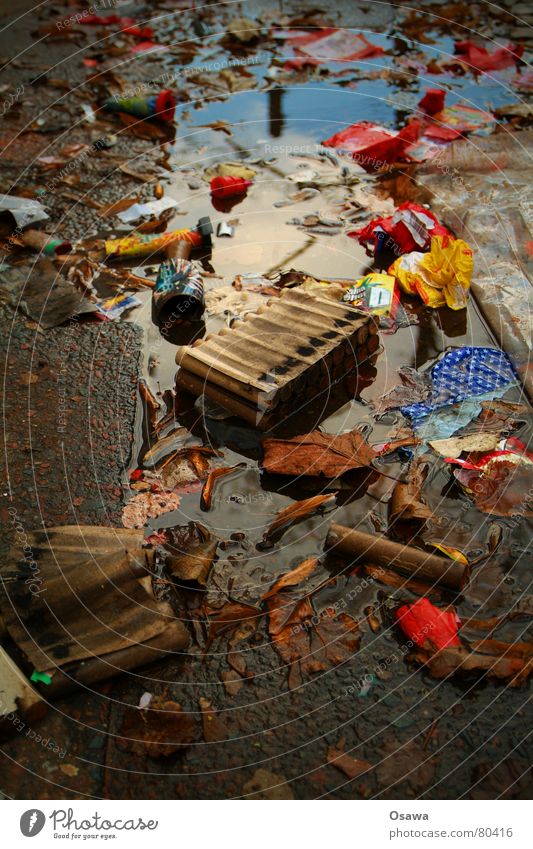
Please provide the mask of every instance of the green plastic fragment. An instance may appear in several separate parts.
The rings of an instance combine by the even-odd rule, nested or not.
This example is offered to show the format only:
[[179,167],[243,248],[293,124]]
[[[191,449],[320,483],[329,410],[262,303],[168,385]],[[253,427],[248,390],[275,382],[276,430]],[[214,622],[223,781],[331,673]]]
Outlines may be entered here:
[[43,683],[49,686],[52,682],[52,678],[48,674],[44,673],[34,670],[31,676],[31,681],[35,683]]

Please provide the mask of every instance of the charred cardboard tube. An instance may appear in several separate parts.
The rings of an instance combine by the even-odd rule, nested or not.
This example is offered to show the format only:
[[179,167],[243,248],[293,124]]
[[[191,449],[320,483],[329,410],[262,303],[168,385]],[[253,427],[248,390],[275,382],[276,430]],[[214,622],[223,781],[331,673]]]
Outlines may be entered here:
[[120,650],[73,665],[71,671],[67,668],[55,670],[52,679],[52,683],[42,688],[46,695],[55,698],[62,696],[74,691],[81,686],[87,686],[111,679],[123,673],[165,658],[171,653],[184,651],[189,643],[189,635],[183,623],[177,620],[168,624],[163,632],[146,641]]
[[25,245],[48,256],[54,257],[58,255],[69,254],[72,250],[72,245],[68,240],[57,239],[42,231],[34,229],[27,229],[22,234],[20,238]]
[[459,562],[433,555],[412,547],[403,545],[381,537],[372,535],[337,524],[332,522],[326,541],[326,547],[354,559],[362,559],[376,565],[395,570],[407,576],[415,576],[433,584],[438,584],[457,591],[463,587],[468,577],[468,567]]

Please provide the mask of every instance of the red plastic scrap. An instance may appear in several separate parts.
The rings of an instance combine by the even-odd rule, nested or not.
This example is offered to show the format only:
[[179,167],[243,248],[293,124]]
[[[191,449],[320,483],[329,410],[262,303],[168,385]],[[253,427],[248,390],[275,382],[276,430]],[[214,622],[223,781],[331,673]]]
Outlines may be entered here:
[[297,53],[303,53],[321,61],[359,60],[371,58],[381,55],[385,52],[383,48],[373,44],[361,33],[354,33],[349,30],[333,28],[324,28],[319,31],[290,39],[288,43],[294,48]]
[[325,146],[352,153],[353,159],[367,171],[378,170],[387,164],[391,164],[402,158],[406,158],[408,150],[418,139],[423,133],[424,123],[414,119],[397,133],[368,122],[358,122],[322,142]]
[[153,36],[153,30],[150,26],[143,27],[139,27],[134,18],[130,17],[121,16],[114,14],[103,16],[93,14],[87,15],[83,14],[76,18],[76,23],[83,25],[98,25],[102,26],[119,25],[123,33],[129,34],[142,39],[151,39]]
[[444,90],[440,89],[428,89],[423,97],[418,104],[418,110],[428,115],[432,116],[439,112],[441,112],[444,107],[445,98],[446,94]]
[[374,219],[362,229],[351,232],[347,235],[358,239],[359,243],[366,246],[370,245],[375,253],[380,241],[380,233],[386,233],[392,241],[395,251],[400,254],[409,253],[413,251],[424,251],[430,248],[432,236],[442,235],[443,236],[450,235],[448,230],[441,224],[433,213],[421,205],[410,202],[405,202],[400,205],[392,216],[380,217]]
[[228,198],[241,196],[246,194],[248,189],[252,185],[252,181],[240,177],[230,176],[217,176],[211,180],[210,185],[212,196],[220,198]]
[[524,46],[515,44],[510,41],[506,47],[500,47],[496,49],[491,53],[483,46],[477,44],[470,40],[466,40],[454,43],[455,52],[464,63],[479,71],[493,71],[500,70],[514,66],[524,53]]
[[423,647],[427,640],[431,646],[436,651],[451,646],[460,646],[461,643],[457,635],[461,623],[455,611],[445,611],[438,608],[424,597],[411,604],[403,605],[396,610],[395,617],[404,634],[418,647]]

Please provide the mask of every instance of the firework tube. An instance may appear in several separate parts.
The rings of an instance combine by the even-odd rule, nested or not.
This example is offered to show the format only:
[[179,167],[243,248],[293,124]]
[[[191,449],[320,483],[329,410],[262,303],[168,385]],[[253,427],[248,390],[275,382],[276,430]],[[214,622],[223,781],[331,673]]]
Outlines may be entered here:
[[187,242],[194,248],[209,247],[211,243],[212,224],[208,216],[200,219],[196,229],[186,228],[163,234],[143,234],[135,233],[127,237],[105,241],[105,252],[107,256],[120,257],[143,257],[162,252],[167,252],[172,243],[179,241]]
[[124,112],[140,119],[158,119],[167,122],[173,122],[177,100],[172,90],[164,89],[156,95],[150,95],[146,97],[139,96],[128,98],[116,96],[105,101],[103,105],[105,110],[116,112]]

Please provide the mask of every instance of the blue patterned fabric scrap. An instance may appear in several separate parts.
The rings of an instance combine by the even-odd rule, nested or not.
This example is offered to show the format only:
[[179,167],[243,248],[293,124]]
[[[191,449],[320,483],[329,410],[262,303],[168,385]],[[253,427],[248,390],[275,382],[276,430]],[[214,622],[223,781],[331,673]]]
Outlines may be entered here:
[[462,347],[446,353],[431,369],[432,390],[427,401],[400,408],[401,412],[412,420],[415,426],[431,413],[444,407],[458,403],[472,397],[494,393],[494,397],[500,397],[509,387],[518,381],[509,357],[503,352],[493,348],[471,347]]

